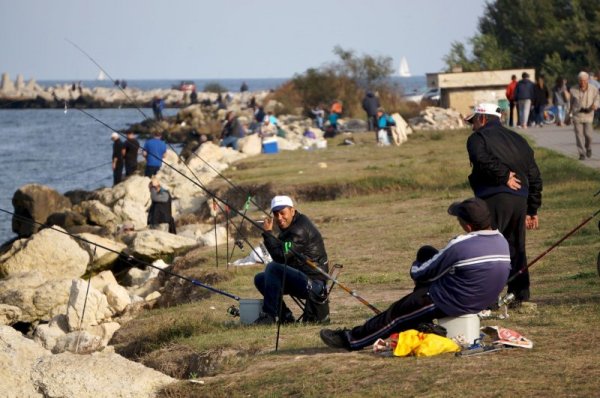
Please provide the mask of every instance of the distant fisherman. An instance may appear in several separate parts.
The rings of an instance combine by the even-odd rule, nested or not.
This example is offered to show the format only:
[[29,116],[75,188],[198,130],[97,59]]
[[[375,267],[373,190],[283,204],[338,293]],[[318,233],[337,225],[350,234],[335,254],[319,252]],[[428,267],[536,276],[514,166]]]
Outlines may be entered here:
[[147,141],[146,142],[143,149],[143,155],[146,159],[145,176],[150,177],[157,174],[162,164],[162,159],[165,157],[167,148],[165,142],[161,138],[161,132],[154,132],[153,138]]
[[123,144],[116,132],[113,132],[111,136],[113,143],[112,163],[113,175],[113,186],[116,185],[122,181],[123,163]]
[[132,175],[137,169],[137,159],[140,146],[139,141],[135,138],[135,134],[131,129],[127,133],[127,138],[123,146],[122,152],[124,159],[126,176]]

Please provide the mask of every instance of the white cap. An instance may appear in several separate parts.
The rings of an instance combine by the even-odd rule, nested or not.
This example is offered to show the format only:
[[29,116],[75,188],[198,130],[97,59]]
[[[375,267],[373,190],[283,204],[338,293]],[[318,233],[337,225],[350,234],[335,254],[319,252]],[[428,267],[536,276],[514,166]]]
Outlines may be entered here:
[[272,199],[271,204],[271,210],[274,211],[279,211],[286,207],[294,207],[292,199],[288,196],[276,196]]
[[469,122],[473,119],[476,114],[480,114],[493,115],[501,118],[501,110],[497,104],[487,103],[482,103],[477,105],[474,109],[473,113],[465,118],[465,121]]
[[113,140],[119,138],[119,135],[115,132],[114,131],[111,135],[111,139]]

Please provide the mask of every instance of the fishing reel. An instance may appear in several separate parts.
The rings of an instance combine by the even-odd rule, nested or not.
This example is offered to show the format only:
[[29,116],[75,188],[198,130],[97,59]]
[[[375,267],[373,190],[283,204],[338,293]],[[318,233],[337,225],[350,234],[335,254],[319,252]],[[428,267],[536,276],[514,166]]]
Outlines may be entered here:
[[235,317],[239,317],[240,315],[240,310],[235,305],[232,305],[227,309],[227,313],[232,316]]
[[243,250],[244,247],[243,242],[242,240],[237,240],[236,239],[235,244],[240,250]]

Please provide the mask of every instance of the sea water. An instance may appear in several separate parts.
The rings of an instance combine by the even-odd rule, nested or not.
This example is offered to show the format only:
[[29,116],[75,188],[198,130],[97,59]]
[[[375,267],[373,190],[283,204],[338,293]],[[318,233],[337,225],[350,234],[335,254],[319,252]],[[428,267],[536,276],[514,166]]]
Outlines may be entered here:
[[[17,189],[26,184],[35,183],[48,186],[62,193],[77,189],[91,190],[112,186],[112,176],[111,159],[112,153],[111,128],[121,130],[132,124],[140,122],[145,118],[138,109],[87,109],[86,111],[110,127],[105,126],[76,109],[35,109],[12,110],[0,109],[0,209],[13,212],[12,197]],[[251,90],[265,90],[274,89],[287,79],[222,79],[215,81],[231,91],[237,91],[244,80]],[[141,80],[128,82],[129,87],[137,87],[145,89],[168,88],[180,80]],[[16,236],[12,231],[12,216],[0,211],[0,244]],[[409,78],[392,78],[393,82],[401,85],[406,92],[425,85],[424,76]],[[165,116],[175,115],[179,109],[168,108],[163,111]],[[71,83],[67,81],[55,81],[53,82],[39,82],[46,85]],[[152,115],[151,109],[142,109],[145,115]],[[90,81],[85,84],[98,86],[97,82]],[[201,83],[202,79],[196,79],[196,84]],[[208,83],[214,80],[205,79]]]

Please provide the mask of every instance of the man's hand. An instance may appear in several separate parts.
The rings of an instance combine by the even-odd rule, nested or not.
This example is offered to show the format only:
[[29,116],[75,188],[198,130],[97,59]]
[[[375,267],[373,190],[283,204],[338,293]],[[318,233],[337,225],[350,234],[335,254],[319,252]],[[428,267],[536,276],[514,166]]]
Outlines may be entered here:
[[264,219],[264,221],[263,228],[265,232],[271,232],[273,228],[273,219],[269,217],[268,217]]
[[515,190],[519,190],[521,187],[521,181],[516,177],[516,173],[511,171],[509,173],[509,177],[506,183],[506,184],[510,189]]
[[539,225],[539,220],[537,215],[527,215],[526,217],[525,224],[527,229],[538,229]]

